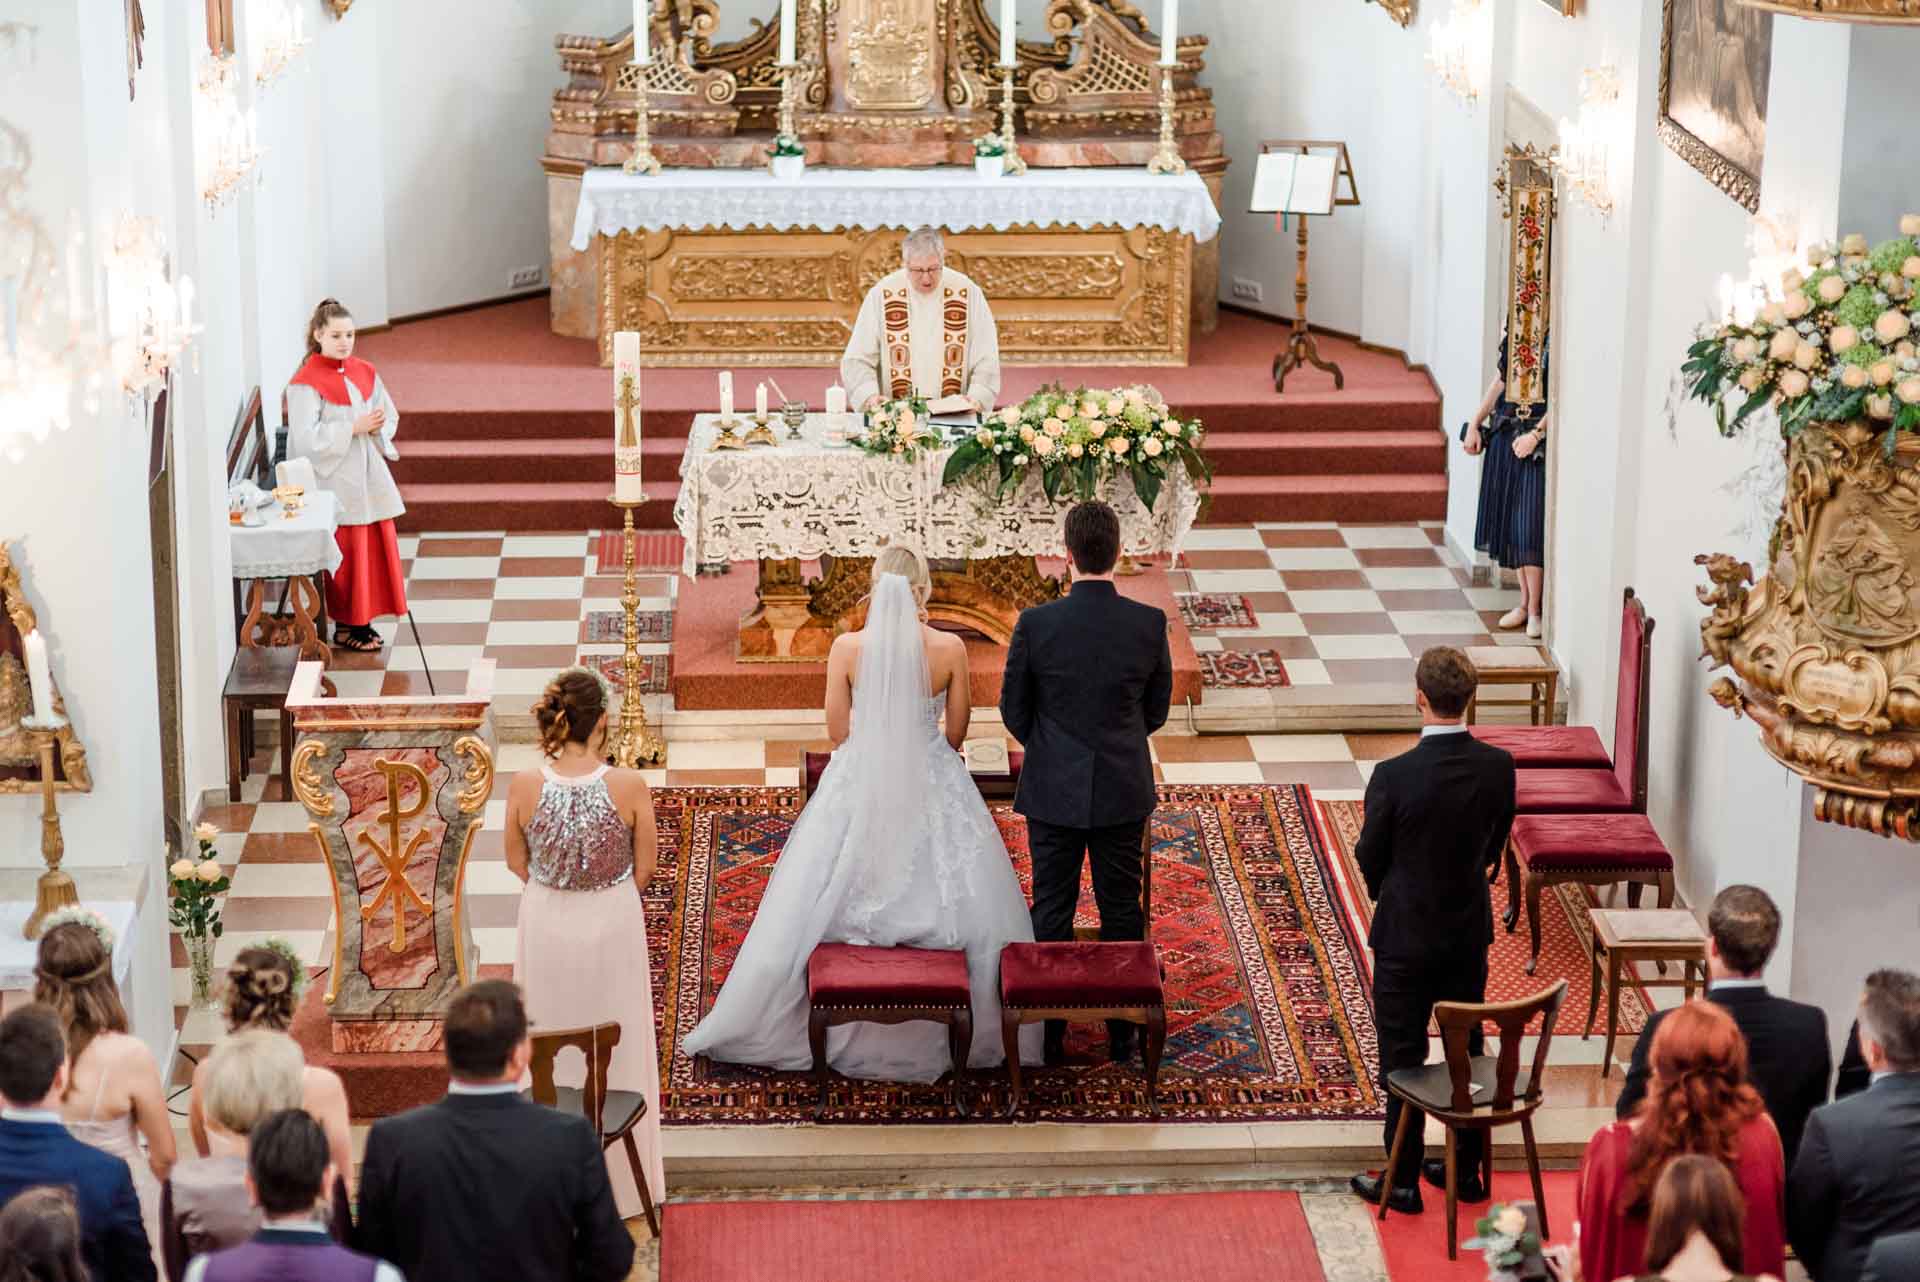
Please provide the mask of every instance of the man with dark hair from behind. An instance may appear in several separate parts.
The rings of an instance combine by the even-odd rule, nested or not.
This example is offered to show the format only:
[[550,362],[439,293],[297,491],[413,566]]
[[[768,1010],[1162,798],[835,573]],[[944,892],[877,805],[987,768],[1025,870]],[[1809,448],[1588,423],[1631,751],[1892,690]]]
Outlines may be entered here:
[[123,1282],[148,1282],[158,1275],[127,1162],[72,1137],[62,1120],[59,1107],[70,1077],[60,1017],[45,1004],[27,1004],[0,1019],[0,1163],[0,1204],[24,1189],[44,1184],[72,1188],[81,1222],[83,1255],[93,1278]]
[[362,1166],[356,1246],[396,1264],[412,1282],[515,1282],[536,1278],[558,1282],[621,1282],[630,1272],[635,1245],[616,1211],[599,1139],[583,1117],[541,1107],[518,1092],[531,1055],[527,1015],[516,985],[487,979],[457,992],[444,1015],[444,1043],[451,1079],[447,1096],[436,1103],[375,1122],[369,1133]]
[[251,1282],[255,1279],[284,1278],[315,1282],[405,1282],[393,1265],[342,1247],[331,1238],[325,1217],[316,1208],[336,1179],[324,1130],[309,1114],[296,1108],[272,1113],[249,1133],[246,1183],[252,1201],[262,1212],[262,1226],[250,1241],[193,1259],[185,1272],[185,1282]]
[[[1421,655],[1414,678],[1423,734],[1415,749],[1377,764],[1366,788],[1363,827],[1355,851],[1375,907],[1369,940],[1374,953],[1373,997],[1380,1058],[1380,1091],[1386,1102],[1385,1145],[1390,1153],[1404,1105],[1385,1088],[1389,1072],[1425,1065],[1429,1051],[1427,1029],[1436,1001],[1483,1002],[1493,922],[1487,877],[1504,850],[1515,812],[1515,767],[1510,753],[1471,737],[1462,719],[1477,686],[1477,673],[1465,654],[1451,647],[1433,647]],[[1395,1170],[1353,1176],[1350,1186],[1359,1196],[1377,1202],[1382,1180],[1389,1181],[1388,1206],[1405,1214],[1423,1210],[1418,1178],[1444,1186],[1444,1162],[1423,1162],[1423,1114],[1414,1110]],[[1475,1202],[1487,1198],[1479,1173],[1485,1131],[1465,1130],[1457,1139],[1457,1191],[1462,1201]],[[1482,1053],[1482,1034],[1477,1027],[1469,1038],[1472,1054]]]
[[[1761,975],[1779,940],[1781,914],[1764,890],[1748,885],[1731,885],[1718,892],[1708,913],[1708,998],[1729,1011],[1747,1040],[1751,1077],[1779,1131],[1786,1162],[1791,1168],[1809,1112],[1827,1101],[1831,1064],[1825,1013],[1816,1006],[1769,994]],[[1665,1010],[1650,1017],[1635,1044],[1616,1110],[1621,1119],[1629,1118],[1646,1094],[1649,1050]]]
[[1883,968],[1867,976],[1858,1014],[1861,1052],[1872,1077],[1868,1090],[1816,1109],[1809,1118],[1788,1181],[1786,1203],[1788,1236],[1799,1259],[1817,1282],[1854,1282],[1862,1277],[1872,1243],[1884,1237],[1920,1230],[1920,1062],[1920,974]]

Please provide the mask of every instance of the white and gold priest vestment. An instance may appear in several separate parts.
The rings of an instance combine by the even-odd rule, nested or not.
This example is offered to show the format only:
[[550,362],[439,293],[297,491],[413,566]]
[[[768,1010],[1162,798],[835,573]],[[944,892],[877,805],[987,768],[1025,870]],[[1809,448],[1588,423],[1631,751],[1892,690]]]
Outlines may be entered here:
[[885,277],[865,296],[840,368],[850,408],[863,408],[870,396],[902,400],[916,393],[931,400],[958,395],[968,396],[987,412],[995,407],[1001,382],[997,326],[982,290],[965,275],[948,267],[935,291],[916,292],[904,268]]

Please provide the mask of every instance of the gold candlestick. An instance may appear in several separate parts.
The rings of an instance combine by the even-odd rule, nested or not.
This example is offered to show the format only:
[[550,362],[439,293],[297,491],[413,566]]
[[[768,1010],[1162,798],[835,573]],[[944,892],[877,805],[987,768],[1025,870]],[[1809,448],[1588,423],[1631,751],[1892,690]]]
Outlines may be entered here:
[[1160,138],[1158,151],[1147,166],[1150,173],[1176,175],[1186,172],[1187,167],[1179,152],[1175,139],[1174,124],[1175,99],[1173,86],[1174,66],[1162,64],[1161,69],[1160,122]]
[[661,171],[661,164],[653,154],[650,143],[647,78],[652,62],[650,58],[643,62],[635,61],[631,65],[638,69],[635,88],[637,101],[634,150],[622,167],[628,175],[657,176]]
[[622,702],[618,723],[608,737],[606,750],[613,765],[628,769],[661,761],[665,755],[664,741],[648,727],[643,705],[644,667],[638,648],[637,608],[639,600],[636,581],[634,511],[645,503],[647,499],[627,500],[614,496],[609,501],[624,511],[624,585],[621,599],[625,616]]
[[1029,167],[1020,156],[1015,138],[1014,119],[1014,69],[1009,66],[1003,68],[1003,102],[1001,136],[1005,152],[1002,174],[1013,176],[1024,175]]
[[46,869],[37,882],[36,905],[23,930],[25,939],[37,939],[44,918],[61,908],[77,904],[78,898],[73,878],[60,868],[64,853],[64,843],[55,800],[54,758],[58,734],[68,723],[56,714],[50,721],[43,722],[27,717],[21,723],[38,753],[43,804],[41,850]]

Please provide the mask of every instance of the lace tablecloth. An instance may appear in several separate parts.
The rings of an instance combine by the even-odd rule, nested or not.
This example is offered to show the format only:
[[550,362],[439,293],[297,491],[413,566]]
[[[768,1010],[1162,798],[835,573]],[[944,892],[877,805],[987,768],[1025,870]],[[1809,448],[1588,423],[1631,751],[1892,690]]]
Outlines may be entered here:
[[[1064,556],[1061,527],[1070,500],[1049,502],[1035,473],[1003,501],[983,481],[942,488],[941,474],[950,451],[929,452],[913,463],[879,457],[827,440],[828,430],[846,430],[857,416],[809,414],[800,442],[790,441],[775,415],[780,444],[717,452],[708,448],[717,433],[713,414],[696,417],[680,469],[681,485],[673,516],[687,547],[681,571],[690,577],[700,565],[764,559],[872,556],[891,542],[908,539],[930,558],[987,558],[1008,555]],[[1122,521],[1122,553],[1137,556],[1177,553],[1197,517],[1201,495],[1183,470],[1172,472],[1152,511],[1144,508],[1127,477],[1113,477],[1106,494]]]
[[343,559],[335,538],[337,508],[334,496],[323,489],[308,492],[296,518],[285,520],[277,503],[263,510],[264,524],[258,527],[228,525],[234,579],[278,578],[292,575],[307,576],[336,570]]
[[588,250],[593,236],[640,230],[723,228],[815,229],[938,226],[953,231],[1026,225],[1157,227],[1207,241],[1216,235],[1222,222],[1204,182],[1195,174],[1156,175],[1134,168],[1031,169],[1022,178],[989,180],[960,167],[902,170],[809,168],[798,181],[778,181],[762,170],[668,169],[656,177],[628,176],[619,168],[588,169],[583,179],[571,244],[576,251]]

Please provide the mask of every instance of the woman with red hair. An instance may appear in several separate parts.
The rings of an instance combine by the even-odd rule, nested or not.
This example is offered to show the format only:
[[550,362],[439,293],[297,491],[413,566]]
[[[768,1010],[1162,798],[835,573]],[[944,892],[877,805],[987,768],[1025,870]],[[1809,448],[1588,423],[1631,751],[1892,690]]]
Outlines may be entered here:
[[1646,1259],[1650,1211],[1656,1182],[1672,1160],[1690,1154],[1716,1159],[1732,1173],[1745,1204],[1744,1259],[1735,1264],[1747,1274],[1784,1275],[1784,1159],[1779,1136],[1757,1092],[1747,1080],[1747,1049],[1743,1035],[1726,1010],[1700,999],[1674,1010],[1660,1025],[1649,1053],[1649,1092],[1632,1119],[1603,1127],[1590,1141],[1582,1162],[1578,1192],[1581,1275],[1602,1281],[1641,1274]]

